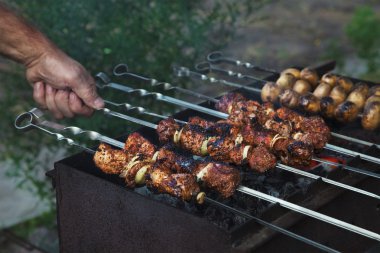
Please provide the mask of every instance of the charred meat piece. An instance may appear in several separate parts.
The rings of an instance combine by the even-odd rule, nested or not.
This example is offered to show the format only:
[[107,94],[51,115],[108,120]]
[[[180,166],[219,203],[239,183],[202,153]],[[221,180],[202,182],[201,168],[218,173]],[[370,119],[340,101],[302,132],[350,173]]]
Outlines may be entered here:
[[207,128],[212,127],[215,123],[211,121],[209,121],[197,116],[193,117],[190,117],[188,120],[188,124],[195,125],[197,125],[203,128]]
[[195,171],[198,166],[198,163],[193,159],[184,155],[180,154],[173,145],[169,144],[166,144],[166,145],[159,149],[158,153],[157,154],[156,160],[160,160],[161,163],[165,164],[166,167],[170,168],[173,172],[178,173],[188,173],[192,174],[196,173]]
[[161,120],[159,123],[156,130],[159,136],[159,140],[161,143],[165,143],[172,142],[175,134],[180,128],[180,127],[175,121],[173,118],[167,118],[169,119]]
[[198,181],[202,181],[207,188],[212,189],[220,193],[224,197],[228,197],[232,195],[238,185],[240,181],[240,176],[239,171],[235,168],[229,165],[213,162],[196,161],[178,153],[171,147],[169,148],[166,146],[160,150],[157,157],[160,161],[165,167],[170,168],[172,172],[179,173],[189,173],[197,177]]
[[304,117],[297,113],[289,109],[285,108],[279,108],[277,111],[277,115],[284,120],[289,120],[291,123],[292,121],[293,129],[297,132],[293,133],[293,138],[300,141],[304,141],[307,143],[311,143],[316,150],[321,149],[324,147],[330,138],[330,131],[322,118],[317,116],[311,117]]
[[310,163],[312,157],[313,151],[313,147],[306,143],[302,143],[293,139],[288,137],[282,136],[274,131],[263,129],[259,127],[255,127],[248,125],[242,129],[243,142],[248,143],[252,145],[262,145],[271,151],[285,164],[296,166],[303,166]]
[[108,174],[118,174],[122,171],[124,167],[128,162],[129,159],[127,154],[122,150],[118,150],[111,148],[109,145],[101,143],[103,144],[100,144],[95,154],[93,159],[97,167],[101,169],[104,172]]
[[208,140],[207,139],[206,130],[200,126],[196,125],[186,124],[180,131],[179,141],[177,143],[184,149],[191,152],[191,153],[197,155],[202,156],[207,155],[206,150],[203,146],[204,146],[204,142]]
[[249,155],[249,161],[248,161],[251,168],[256,168],[256,170],[260,172],[264,172],[275,167],[276,163],[276,159],[274,155],[271,152],[270,154],[269,150],[265,147],[261,145],[254,148],[252,148],[252,152]]
[[246,100],[246,98],[242,95],[239,93],[228,93],[219,99],[219,100],[216,104],[216,109],[222,112],[229,113],[229,109],[232,105],[232,104],[237,102]]
[[219,193],[225,198],[232,196],[238,186],[240,182],[240,175],[238,170],[226,164],[218,163],[199,163],[196,173],[198,180],[202,181],[206,187],[216,190]]
[[190,174],[184,173],[172,173],[168,167],[162,166],[162,162],[158,161],[151,167],[150,166],[149,175],[147,178],[147,186],[155,189],[159,192],[163,193],[167,193],[171,195],[182,199],[188,201],[197,195],[200,191],[199,185],[198,185],[194,176]]
[[149,141],[139,134],[139,133],[135,132],[135,133],[130,134],[127,139],[124,146],[124,150],[129,154],[133,156],[134,155],[138,154],[143,155],[146,157],[151,158],[154,154],[156,150],[156,147]]

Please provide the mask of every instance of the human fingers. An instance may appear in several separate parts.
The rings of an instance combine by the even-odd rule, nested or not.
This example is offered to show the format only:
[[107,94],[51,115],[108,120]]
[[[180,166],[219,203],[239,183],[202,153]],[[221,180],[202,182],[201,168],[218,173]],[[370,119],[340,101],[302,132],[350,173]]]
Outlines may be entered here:
[[55,94],[55,103],[57,107],[57,109],[65,116],[63,117],[71,118],[75,115],[74,114],[71,110],[69,104],[69,97],[70,91],[62,90],[57,90]]
[[95,109],[99,109],[104,107],[104,102],[102,98],[97,94],[95,81],[87,71],[80,65],[74,70],[77,72],[69,83],[70,83],[71,88],[84,103],[88,106]]
[[83,104],[82,100],[73,92],[71,92],[69,96],[69,103],[71,111],[76,114],[86,116],[88,117],[91,116],[94,110],[91,108]]
[[49,111],[52,113],[54,117],[58,119],[62,119],[63,117],[63,115],[58,108],[55,102],[55,98],[56,90],[49,85],[46,85],[46,97],[45,95],[46,101],[46,105]]
[[47,108],[46,104],[45,95],[45,86],[43,82],[37,82],[33,84],[33,97],[35,101],[39,106],[41,108],[45,109]]

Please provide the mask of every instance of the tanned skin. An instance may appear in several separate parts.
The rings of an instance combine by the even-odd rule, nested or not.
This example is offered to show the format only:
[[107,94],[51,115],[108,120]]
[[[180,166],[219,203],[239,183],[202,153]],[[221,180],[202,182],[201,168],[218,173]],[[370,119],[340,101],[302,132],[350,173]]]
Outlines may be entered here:
[[29,24],[21,17],[16,14],[0,3],[0,54],[5,56],[24,65],[26,69],[26,78],[33,88],[33,97],[40,107],[51,111],[54,117],[58,119],[80,115],[88,116],[92,114],[93,109],[98,109],[104,107],[104,102],[98,95],[96,91],[95,81],[82,65],[68,56],[38,30]]

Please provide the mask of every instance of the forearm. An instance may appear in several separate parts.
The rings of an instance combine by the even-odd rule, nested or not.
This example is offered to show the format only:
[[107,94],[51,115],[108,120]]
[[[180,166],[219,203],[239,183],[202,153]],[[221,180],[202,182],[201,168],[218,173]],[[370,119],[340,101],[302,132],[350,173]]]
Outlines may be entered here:
[[39,58],[46,52],[54,48],[54,45],[40,32],[35,28],[27,23],[23,18],[19,17],[0,3],[0,54],[4,55],[12,59],[25,65],[31,64],[34,60]]

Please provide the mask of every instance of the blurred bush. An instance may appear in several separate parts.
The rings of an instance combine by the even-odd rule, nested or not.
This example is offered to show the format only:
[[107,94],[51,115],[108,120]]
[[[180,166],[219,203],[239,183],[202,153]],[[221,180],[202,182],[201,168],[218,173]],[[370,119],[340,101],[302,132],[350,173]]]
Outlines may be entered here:
[[[232,0],[212,1],[149,1],[145,0],[137,1],[128,0],[122,1],[98,1],[94,0],[82,1],[69,0],[65,1],[42,0],[30,1],[15,0],[5,2],[33,23],[61,48],[71,56],[80,62],[94,74],[100,70],[111,74],[112,67],[121,62],[128,63],[132,71],[163,80],[168,81],[173,63],[191,66],[211,51],[220,49],[227,44],[241,25],[254,21],[254,15],[268,0],[251,1],[245,0],[238,3]],[[36,169],[40,166],[43,172],[51,168],[51,163],[36,163],[35,159],[43,147],[48,147],[53,155],[64,143],[58,143],[52,138],[38,131],[26,134],[15,130],[12,122],[17,114],[33,107],[32,92],[27,86],[22,68],[17,67],[9,73],[1,72],[0,79],[8,85],[2,86],[4,96],[0,101],[0,112],[2,116],[0,128],[10,130],[0,133],[2,141],[0,160],[14,161],[9,175],[24,178],[23,182],[31,182],[35,187],[36,194],[42,198],[53,200],[49,181],[40,177],[41,171]],[[68,125],[77,125],[85,129],[91,129],[112,136],[137,128],[125,122],[106,119],[98,113],[89,120],[84,118],[64,121]],[[103,96],[115,98],[133,104],[139,100],[129,96],[127,101],[124,95],[104,92]],[[151,108],[152,101],[142,101],[143,104]],[[155,110],[168,109],[155,104]]]
[[376,15],[375,11],[371,8],[367,6],[363,6],[358,8],[346,28],[346,32],[349,38],[356,50],[359,56],[367,61],[368,72],[374,72],[378,70],[380,66],[380,18]]

